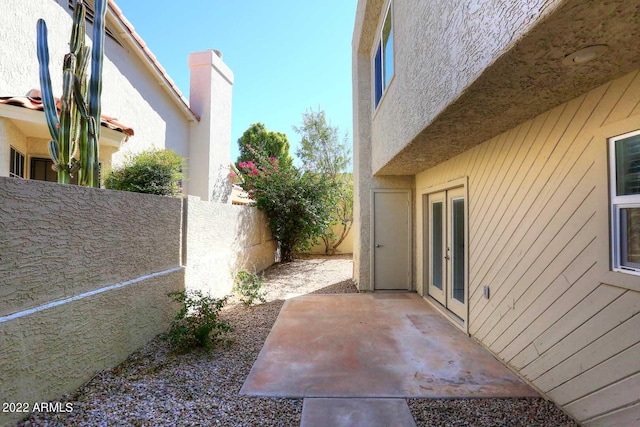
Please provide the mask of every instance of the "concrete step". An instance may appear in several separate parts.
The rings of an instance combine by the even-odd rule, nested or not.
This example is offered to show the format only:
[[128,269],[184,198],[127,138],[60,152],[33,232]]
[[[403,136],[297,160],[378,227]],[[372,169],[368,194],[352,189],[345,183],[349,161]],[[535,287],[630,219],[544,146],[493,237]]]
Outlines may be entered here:
[[303,408],[300,427],[417,427],[405,399],[389,398],[305,398],[303,402]]

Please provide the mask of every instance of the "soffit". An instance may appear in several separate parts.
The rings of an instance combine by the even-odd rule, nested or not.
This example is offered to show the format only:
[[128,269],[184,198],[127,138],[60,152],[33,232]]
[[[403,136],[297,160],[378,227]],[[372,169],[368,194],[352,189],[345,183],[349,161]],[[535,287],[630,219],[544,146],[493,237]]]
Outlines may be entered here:
[[[413,175],[451,158],[544,112],[607,82],[640,67],[640,3],[621,0],[603,2],[598,0],[569,0],[540,22],[482,73],[466,90],[385,164],[374,173],[378,175]],[[604,44],[610,47],[606,53],[592,61],[581,65],[565,66],[561,60],[567,55],[586,46]]]

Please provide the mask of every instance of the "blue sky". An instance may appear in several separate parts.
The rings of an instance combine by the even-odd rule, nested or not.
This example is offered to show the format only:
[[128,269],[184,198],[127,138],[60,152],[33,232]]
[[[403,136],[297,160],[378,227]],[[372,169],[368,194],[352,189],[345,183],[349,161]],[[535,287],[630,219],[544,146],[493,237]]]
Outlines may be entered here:
[[293,156],[300,138],[291,127],[301,123],[302,113],[309,108],[324,110],[332,125],[340,127],[341,133],[348,131],[350,144],[352,139],[351,43],[357,0],[283,0],[269,1],[259,0],[231,1],[227,0],[155,1],[153,7],[139,0],[116,0],[117,4],[187,98],[189,89],[189,71],[186,60],[189,53],[209,49],[219,49],[223,54],[223,59],[234,73],[232,124],[232,161],[238,156],[237,140],[252,123],[263,122],[269,130],[287,133],[291,146]]

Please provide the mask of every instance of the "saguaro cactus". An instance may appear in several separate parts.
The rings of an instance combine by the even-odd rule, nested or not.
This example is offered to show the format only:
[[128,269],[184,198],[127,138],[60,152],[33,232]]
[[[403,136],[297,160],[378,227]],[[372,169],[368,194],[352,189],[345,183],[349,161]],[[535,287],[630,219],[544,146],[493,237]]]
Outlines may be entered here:
[[[106,0],[96,0],[93,27],[93,43],[91,48],[85,45],[86,26],[84,1],[77,0],[74,9],[73,24],[70,42],[70,52],[65,55],[63,65],[63,90],[59,116],[53,94],[49,69],[49,55],[47,37],[47,27],[44,20],[39,19],[37,25],[37,48],[40,73],[40,82],[45,115],[52,140],[49,144],[49,151],[54,164],[53,168],[58,172],[58,183],[69,183],[72,174],[78,172],[78,184],[93,187],[100,187],[98,169],[101,106],[100,101],[102,86],[102,68],[103,62],[106,7]],[[91,74],[88,86],[86,73],[91,53]]]

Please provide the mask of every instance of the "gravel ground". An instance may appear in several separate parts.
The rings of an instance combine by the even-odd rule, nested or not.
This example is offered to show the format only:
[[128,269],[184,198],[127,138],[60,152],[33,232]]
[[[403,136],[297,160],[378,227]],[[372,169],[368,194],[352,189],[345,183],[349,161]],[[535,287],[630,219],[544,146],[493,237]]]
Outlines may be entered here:
[[[289,264],[273,266],[265,272],[265,287],[268,291],[267,303],[248,308],[233,297],[223,311],[223,316],[235,328],[231,336],[233,343],[225,347],[219,347],[210,352],[198,351],[183,355],[171,353],[165,341],[156,338],[114,369],[102,372],[74,393],[59,400],[62,404],[72,403],[74,412],[57,414],[37,413],[17,425],[24,426],[299,426],[302,408],[302,399],[271,399],[240,396],[239,391],[268,335],[286,298],[309,293],[349,293],[357,291],[351,280],[352,261],[348,256],[330,257],[310,257]],[[576,426],[555,405],[542,399],[509,399],[439,400],[409,399],[408,403],[418,426]]]

